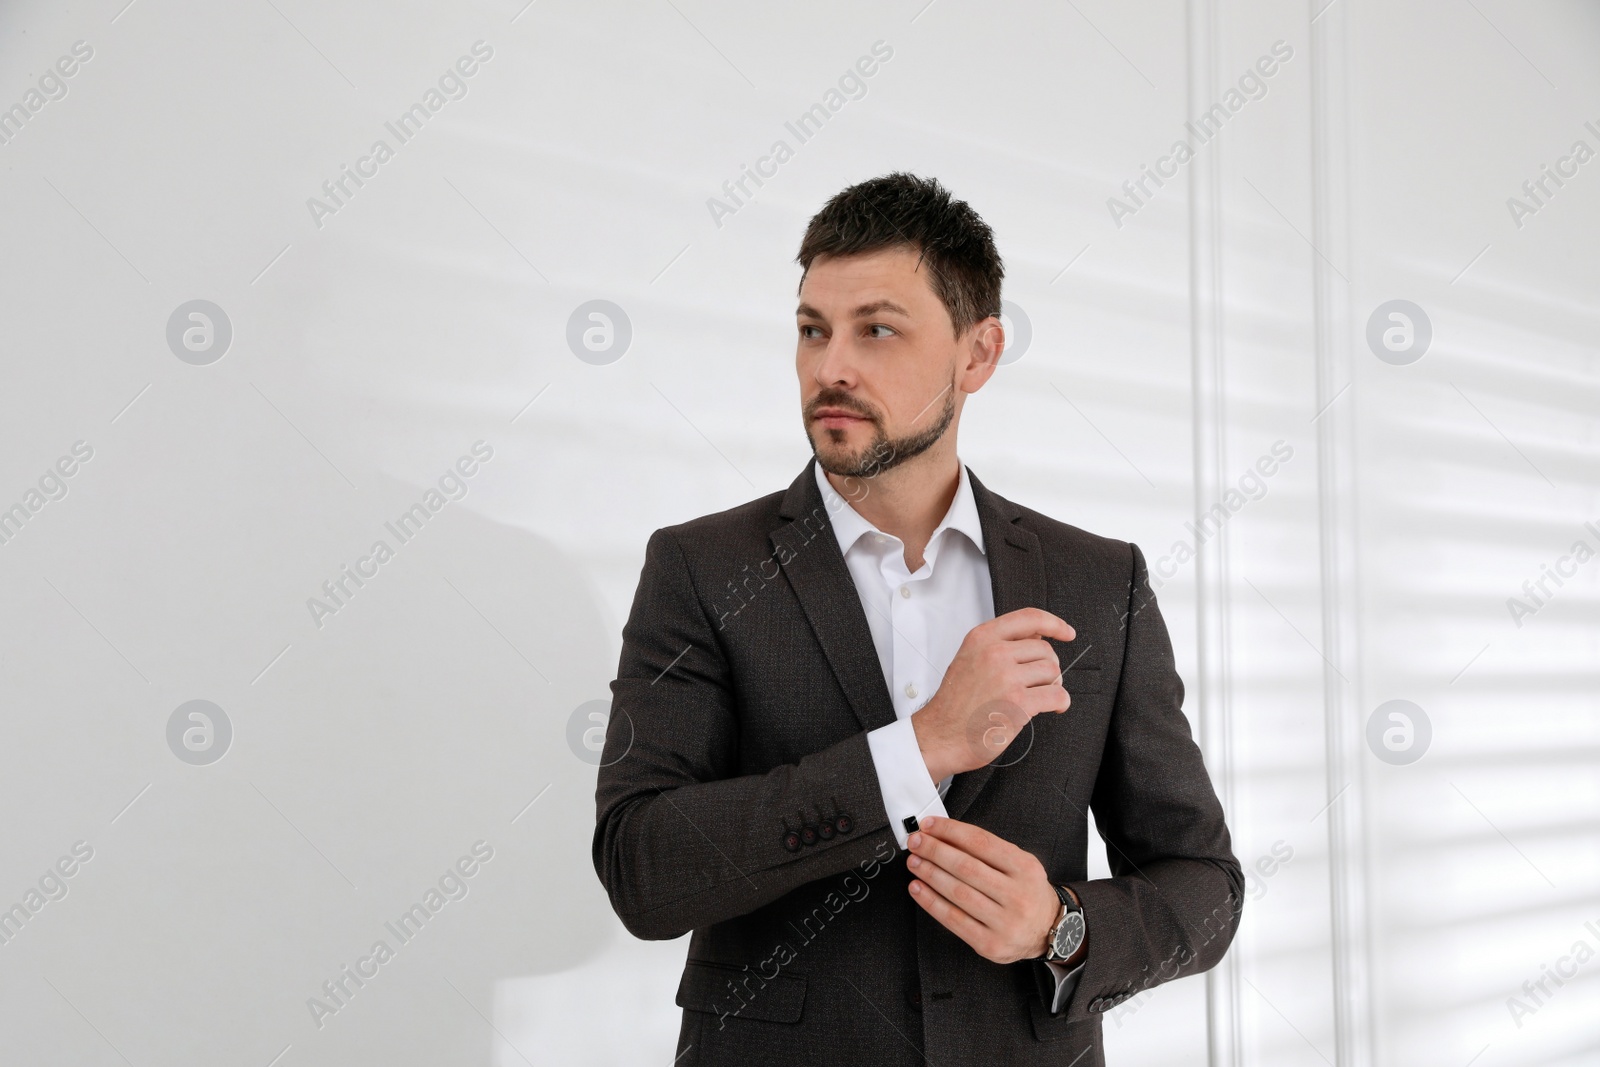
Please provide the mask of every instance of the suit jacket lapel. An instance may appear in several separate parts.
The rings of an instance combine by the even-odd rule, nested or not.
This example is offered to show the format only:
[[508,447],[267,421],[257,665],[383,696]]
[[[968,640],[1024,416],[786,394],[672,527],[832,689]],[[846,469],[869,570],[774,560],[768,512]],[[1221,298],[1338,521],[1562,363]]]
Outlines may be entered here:
[[[973,491],[984,539],[985,554],[989,565],[995,615],[999,616],[1024,607],[1045,607],[1047,590],[1042,550],[1036,535],[1016,523],[1022,512],[1009,501],[986,489],[968,467],[967,472]],[[952,818],[961,818],[994,773],[997,765],[1008,765],[1021,758],[1032,742],[1031,723],[995,761],[983,767],[955,775],[944,799],[945,812]]]
[[896,717],[860,598],[841,552],[812,467],[814,459],[784,494],[779,513],[789,521],[769,534],[780,562],[826,657],[863,729],[872,729],[893,723]]

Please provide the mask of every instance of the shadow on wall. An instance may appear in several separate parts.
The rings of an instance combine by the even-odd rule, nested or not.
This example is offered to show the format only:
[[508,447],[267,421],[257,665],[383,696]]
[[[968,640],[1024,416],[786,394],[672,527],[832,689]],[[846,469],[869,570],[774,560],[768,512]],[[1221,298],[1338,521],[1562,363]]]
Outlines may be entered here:
[[[573,709],[607,691],[616,664],[591,581],[580,566],[541,537],[463,509],[422,531],[412,542],[429,554],[421,562],[439,578],[415,603],[414,619],[423,627],[453,630],[456,642],[471,643],[475,657],[424,662],[420,672],[436,671],[454,696],[441,694],[433,710],[437,732],[412,739],[463,796],[484,796],[484,832],[498,831],[507,845],[496,856],[507,864],[498,874],[515,888],[503,913],[473,922],[479,942],[471,958],[495,974],[559,972],[596,956],[605,946],[611,909],[590,861],[596,768],[571,750],[566,734]],[[455,688],[465,672],[469,685]],[[420,543],[437,533],[434,544]]]
[[[339,813],[325,846],[363,887],[360,914],[304,953],[319,970],[295,975],[300,997],[319,997],[325,1008],[314,1013],[320,1052],[374,1054],[375,1042],[409,1063],[435,1052],[440,1061],[458,1061],[462,1049],[504,1045],[485,1029],[499,984],[510,976],[551,975],[556,986],[604,952],[617,924],[590,860],[596,768],[569,747],[567,730],[574,709],[605,692],[615,666],[591,581],[582,569],[540,537],[467,510],[468,497],[445,506],[403,542],[376,521],[395,554],[324,623],[274,698],[285,719],[273,732],[281,751],[263,753],[284,769],[274,785],[300,808]],[[394,952],[361,987],[339,1001],[318,989],[325,978],[339,981],[341,964],[370,975],[374,964],[357,965],[379,938]],[[368,475],[368,493],[398,515],[428,487]],[[459,995],[477,1010],[440,1011],[440,999]],[[432,915],[406,924],[436,886]],[[458,859],[471,854],[471,875],[449,877]],[[428,1026],[392,1026],[395,1014]]]
[[[523,1064],[525,1056],[539,1062],[623,1065],[672,1061],[682,1015],[674,1000],[687,949],[688,937],[666,942],[638,941],[621,928],[593,871],[590,853],[596,768],[573,752],[568,717],[588,699],[605,698],[614,667],[585,574],[541,539],[523,531],[464,512],[443,541],[438,569],[549,676],[552,701],[537,699],[524,729],[536,755],[529,768],[505,767],[506,779],[550,789],[507,830],[506,868],[496,873],[515,887],[492,915],[473,920],[471,934],[460,943],[463,960],[481,978],[497,976],[492,993],[463,990],[489,1015],[503,1039],[492,1038],[490,1064]],[[599,680],[595,686],[574,690],[571,683],[580,676]],[[532,672],[500,641],[512,664]]]

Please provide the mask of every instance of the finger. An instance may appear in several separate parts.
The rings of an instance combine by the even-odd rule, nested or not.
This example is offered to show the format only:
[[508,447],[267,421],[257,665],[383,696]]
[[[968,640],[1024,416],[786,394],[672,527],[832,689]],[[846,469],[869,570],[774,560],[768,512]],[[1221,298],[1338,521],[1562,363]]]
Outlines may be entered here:
[[[1021,872],[1023,859],[1029,855],[1024,850],[978,825],[944,816],[928,816],[921,820],[918,832],[923,832],[946,847],[957,850],[1001,875],[1011,875]],[[941,866],[950,869],[940,856],[922,852]]]
[[1042,662],[1047,663],[1057,674],[1061,669],[1057,652],[1049,642],[1036,638],[1006,642],[1005,647],[1016,663]]
[[1023,690],[1019,707],[1030,717],[1046,713],[1060,713],[1066,711],[1070,705],[1070,693],[1056,680],[1050,684],[1030,687]]
[[[974,836],[962,835],[963,843],[955,843],[947,837],[936,835],[930,831],[912,835],[915,841],[908,839],[908,845],[913,854],[930,861],[959,880],[994,900],[1001,901],[1009,899],[1006,884],[1006,873],[975,853],[970,846],[975,843],[986,852],[993,853],[994,849]],[[947,818],[934,821],[948,823],[952,821]]]
[[914,899],[933,918],[981,954],[988,945],[989,933],[988,928],[942,896],[928,884],[919,880],[912,880],[909,889]]
[[994,619],[990,624],[995,635],[1005,641],[1039,636],[1050,637],[1065,641],[1074,640],[1076,631],[1058,616],[1038,608],[1028,607],[1009,612]]
[[991,928],[1000,925],[1005,915],[1005,905],[972,886],[927,858],[912,854],[908,859],[908,866],[914,876],[931,886],[941,896],[984,925]]
[[1046,685],[1060,681],[1062,672],[1053,657],[1049,659],[1040,659],[1018,664],[1013,677],[1021,682],[1026,687]]

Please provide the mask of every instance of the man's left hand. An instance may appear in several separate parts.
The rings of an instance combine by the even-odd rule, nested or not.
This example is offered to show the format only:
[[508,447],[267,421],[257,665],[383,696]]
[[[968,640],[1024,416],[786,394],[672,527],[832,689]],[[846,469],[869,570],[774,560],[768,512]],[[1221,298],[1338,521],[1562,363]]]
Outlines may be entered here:
[[978,826],[947,817],[931,817],[921,820],[919,830],[908,837],[908,865],[914,877],[909,889],[921,907],[985,958],[1002,965],[1044,955],[1047,937],[1061,914],[1061,903],[1038,857]]

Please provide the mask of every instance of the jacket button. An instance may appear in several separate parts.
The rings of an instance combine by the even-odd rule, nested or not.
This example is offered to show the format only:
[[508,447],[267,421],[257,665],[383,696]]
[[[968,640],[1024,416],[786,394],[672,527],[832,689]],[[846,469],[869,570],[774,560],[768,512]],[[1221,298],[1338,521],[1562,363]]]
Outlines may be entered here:
[[818,832],[823,840],[829,840],[833,838],[836,831],[833,821],[823,820],[818,826]]
[[1103,1012],[1106,1006],[1105,999],[1102,997],[1093,998],[1087,1007],[1088,1012],[1096,1013]]
[[804,844],[809,846],[815,844],[818,839],[818,835],[817,828],[811,824],[804,824],[801,830],[801,839]]
[[795,852],[799,850],[801,846],[801,839],[799,834],[794,831],[789,831],[782,838],[783,847],[790,852]]
[[853,828],[853,822],[847,814],[839,814],[834,821],[834,827],[839,834],[847,834],[851,832]]
[[913,990],[909,995],[909,1003],[913,1010],[920,1011],[922,1008],[922,1000],[920,990]]

